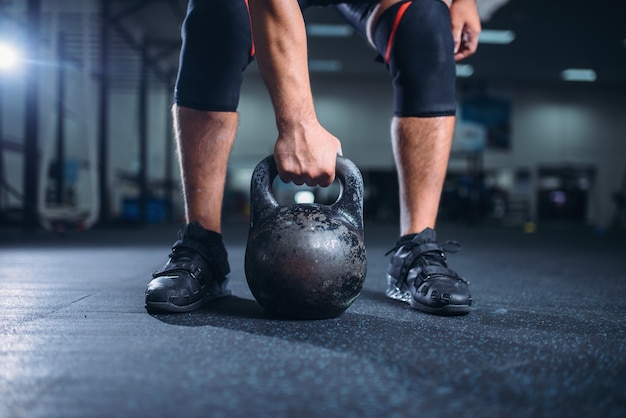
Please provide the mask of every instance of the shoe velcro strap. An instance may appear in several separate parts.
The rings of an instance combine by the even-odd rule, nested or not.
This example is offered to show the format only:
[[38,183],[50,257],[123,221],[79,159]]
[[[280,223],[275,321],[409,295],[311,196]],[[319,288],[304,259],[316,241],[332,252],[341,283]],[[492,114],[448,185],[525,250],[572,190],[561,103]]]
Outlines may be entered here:
[[454,271],[448,268],[441,266],[433,265],[429,265],[422,268],[423,275],[427,277],[434,276],[448,276],[448,277],[461,279],[461,277]]
[[[189,259],[182,261],[170,261],[160,270],[154,273],[154,277],[163,276],[177,272],[183,272],[190,273],[194,278],[198,277],[201,270],[201,265],[203,261],[211,269],[217,269],[223,278],[230,273],[230,268],[226,259],[220,262],[217,261],[215,256],[208,250],[207,246],[192,240],[184,239],[176,242],[173,247],[171,256],[175,256],[177,252],[186,251],[193,251],[196,255]],[[212,245],[214,251],[224,252],[225,251],[214,245]]]
[[441,247],[437,243],[431,242],[424,243],[414,246],[407,245],[405,248],[409,249],[409,254],[405,257],[400,275],[400,277],[405,277],[409,270],[413,267],[413,263],[416,259],[425,254],[429,252],[435,251],[443,254]]
[[159,277],[171,275],[174,273],[180,272],[189,274],[195,279],[199,278],[199,274],[202,270],[200,265],[197,261],[197,256],[191,260],[177,261],[173,262],[171,261],[166,264],[162,269],[154,273],[152,277]]

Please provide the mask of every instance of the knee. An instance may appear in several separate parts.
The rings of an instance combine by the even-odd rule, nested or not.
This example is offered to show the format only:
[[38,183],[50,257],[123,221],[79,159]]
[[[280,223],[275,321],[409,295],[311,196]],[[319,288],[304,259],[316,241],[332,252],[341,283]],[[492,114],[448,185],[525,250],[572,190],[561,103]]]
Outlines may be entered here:
[[[408,56],[436,58],[443,57],[436,60],[434,64],[446,59],[454,50],[449,9],[442,0],[416,0],[412,1],[403,1],[396,3],[384,10],[376,22],[373,31],[373,40],[378,51],[388,65],[392,59],[399,60]],[[407,60],[411,62],[415,60]]]
[[373,33],[376,47],[393,77],[394,97],[394,113],[398,116],[432,116],[453,115],[455,111],[455,81],[454,44],[448,7],[440,0],[416,0],[396,3],[383,12],[379,18]]

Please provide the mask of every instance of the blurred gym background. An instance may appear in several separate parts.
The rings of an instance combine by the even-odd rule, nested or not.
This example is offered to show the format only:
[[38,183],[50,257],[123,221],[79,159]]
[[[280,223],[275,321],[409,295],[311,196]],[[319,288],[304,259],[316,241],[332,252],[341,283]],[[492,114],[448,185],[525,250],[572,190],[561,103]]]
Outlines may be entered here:
[[[179,30],[186,8],[186,0],[0,0],[0,228],[42,229],[60,231],[99,227],[181,223],[183,207],[170,112],[180,44]],[[521,228],[529,232],[541,226],[591,227],[599,231],[626,228],[626,27],[622,21],[626,7],[623,2],[542,1],[536,0],[478,0],[484,30],[477,55],[458,64],[458,124],[441,205],[440,222]],[[360,166],[365,182],[365,217],[367,222],[397,224],[398,208],[397,183],[390,146],[391,84],[385,67],[375,61],[375,52],[329,8],[310,8],[305,13],[308,27],[311,76],[319,118],[342,141],[344,154]],[[256,163],[272,152],[276,133],[273,114],[266,90],[254,62],[247,71],[240,104],[240,130],[231,158],[224,209],[226,221],[247,223],[250,175]],[[332,202],[338,193],[336,184],[327,189],[303,188],[277,183],[274,191],[283,202],[304,201]]]

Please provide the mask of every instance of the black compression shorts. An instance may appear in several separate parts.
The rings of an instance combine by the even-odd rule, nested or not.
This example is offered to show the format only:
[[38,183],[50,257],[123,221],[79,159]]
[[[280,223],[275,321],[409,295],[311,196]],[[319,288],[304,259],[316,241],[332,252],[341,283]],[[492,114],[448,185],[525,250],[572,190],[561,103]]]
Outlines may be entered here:
[[[254,57],[254,53],[247,0],[189,0],[186,18],[182,27],[182,44],[178,75],[175,88],[174,99],[178,105],[204,111],[237,111],[243,73]],[[450,75],[450,62],[446,64],[447,71],[441,71],[439,67],[430,67],[415,50],[400,50],[396,48],[391,56],[393,62],[386,63],[393,77],[394,97],[394,114],[401,116],[433,116],[454,114],[454,74]],[[343,2],[339,0],[298,0],[302,9],[311,6],[333,6],[358,33],[364,36],[367,21],[377,1],[370,0]],[[422,4],[428,5],[441,0],[415,0],[413,9],[421,8]],[[379,36],[390,36],[382,20],[377,25]],[[400,35],[411,38],[411,22],[406,22]],[[390,56],[389,51],[382,51],[386,46],[377,46],[379,54]],[[448,61],[453,60],[453,51],[443,53]],[[445,27],[444,34],[451,36],[449,27]],[[408,47],[410,42],[400,39]],[[410,64],[403,70],[404,63]],[[386,11],[383,16],[391,14]],[[424,36],[422,32],[416,36]],[[423,30],[427,35],[429,30]]]

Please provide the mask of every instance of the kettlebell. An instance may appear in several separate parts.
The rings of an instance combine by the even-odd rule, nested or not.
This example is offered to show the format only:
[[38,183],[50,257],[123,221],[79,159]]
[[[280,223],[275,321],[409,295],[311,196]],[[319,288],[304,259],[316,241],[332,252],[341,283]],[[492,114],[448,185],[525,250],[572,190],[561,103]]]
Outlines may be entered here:
[[360,171],[349,159],[337,156],[336,174],[340,187],[339,197],[332,205],[311,204],[279,205],[272,192],[271,186],[278,173],[274,158],[271,154],[257,165],[252,175],[250,205],[250,226],[245,255],[245,274],[251,292],[260,305],[268,312],[282,316],[300,319],[321,319],[339,316],[348,308],[361,292],[367,269],[367,262],[363,228],[363,183]]

